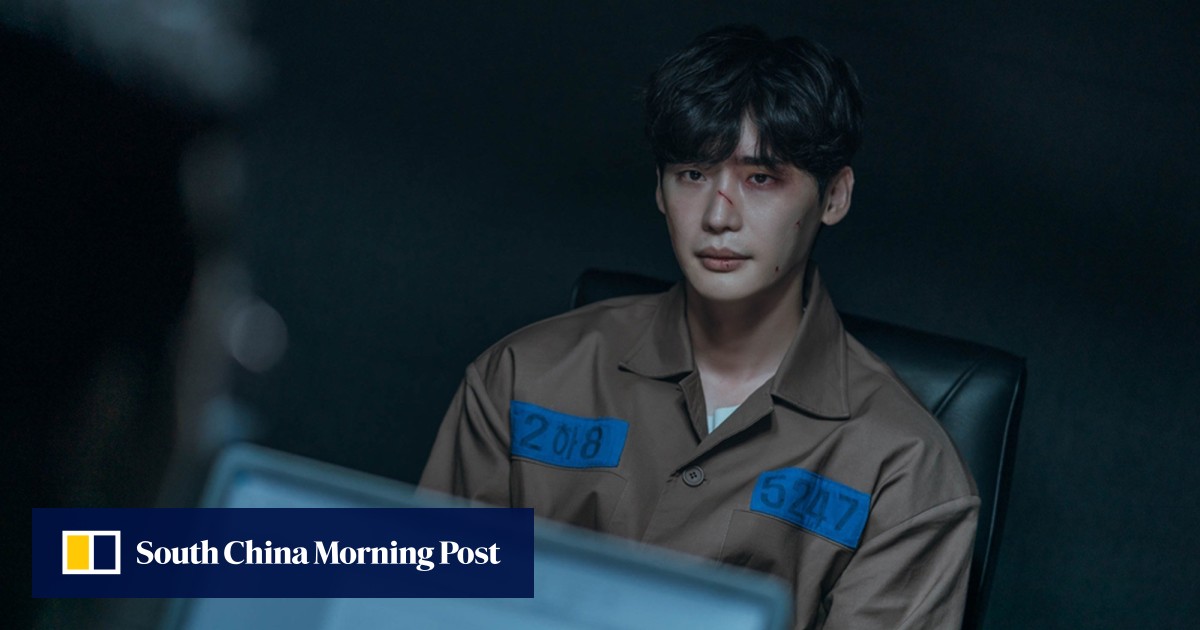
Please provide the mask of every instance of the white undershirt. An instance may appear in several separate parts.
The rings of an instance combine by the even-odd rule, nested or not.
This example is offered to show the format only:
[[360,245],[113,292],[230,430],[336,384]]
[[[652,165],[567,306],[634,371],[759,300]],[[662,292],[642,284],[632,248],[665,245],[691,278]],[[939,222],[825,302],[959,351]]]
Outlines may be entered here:
[[717,408],[707,414],[707,427],[710,434],[731,415],[735,412],[739,405]]

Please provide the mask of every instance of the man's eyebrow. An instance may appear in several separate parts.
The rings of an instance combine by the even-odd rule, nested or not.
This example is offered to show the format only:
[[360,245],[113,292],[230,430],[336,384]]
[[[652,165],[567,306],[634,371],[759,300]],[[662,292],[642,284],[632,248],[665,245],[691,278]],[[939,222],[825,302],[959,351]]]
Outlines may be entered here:
[[745,156],[737,156],[736,161],[739,165],[752,166],[757,166],[773,170],[778,170],[780,164],[780,160],[751,155]]

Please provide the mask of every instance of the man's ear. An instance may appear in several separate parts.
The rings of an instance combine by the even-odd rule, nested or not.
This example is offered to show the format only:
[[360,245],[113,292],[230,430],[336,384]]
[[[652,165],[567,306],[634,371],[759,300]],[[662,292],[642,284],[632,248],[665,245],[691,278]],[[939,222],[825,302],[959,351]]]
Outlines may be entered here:
[[846,215],[850,208],[855,179],[853,171],[850,166],[845,166],[828,181],[821,221],[826,225],[833,225],[841,221]]
[[665,215],[665,203],[663,195],[661,169],[656,168],[656,185],[655,196],[657,205],[660,212]]

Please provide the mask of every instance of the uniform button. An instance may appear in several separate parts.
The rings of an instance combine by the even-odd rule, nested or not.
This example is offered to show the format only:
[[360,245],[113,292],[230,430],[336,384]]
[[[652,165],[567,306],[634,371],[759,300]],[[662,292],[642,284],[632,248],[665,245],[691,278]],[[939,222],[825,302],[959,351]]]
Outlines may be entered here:
[[690,487],[695,487],[700,485],[704,481],[705,477],[704,471],[698,466],[692,466],[684,470],[682,476],[684,483]]

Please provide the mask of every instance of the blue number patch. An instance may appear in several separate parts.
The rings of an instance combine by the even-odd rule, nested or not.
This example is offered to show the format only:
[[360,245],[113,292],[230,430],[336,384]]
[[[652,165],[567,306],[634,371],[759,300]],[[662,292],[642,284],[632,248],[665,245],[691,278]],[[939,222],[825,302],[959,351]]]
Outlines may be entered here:
[[561,413],[529,403],[513,400],[510,406],[510,416],[512,437],[511,454],[558,466],[574,468],[612,467],[618,466],[628,432],[628,422],[614,418],[586,418]]
[[786,468],[762,473],[759,477],[753,493],[750,509],[782,519],[845,547],[856,549],[867,520],[871,496],[801,468]]

